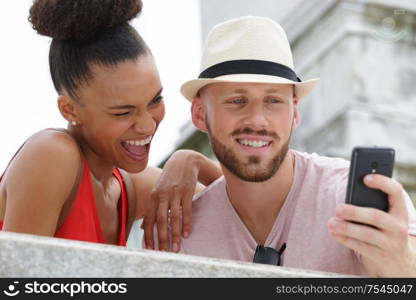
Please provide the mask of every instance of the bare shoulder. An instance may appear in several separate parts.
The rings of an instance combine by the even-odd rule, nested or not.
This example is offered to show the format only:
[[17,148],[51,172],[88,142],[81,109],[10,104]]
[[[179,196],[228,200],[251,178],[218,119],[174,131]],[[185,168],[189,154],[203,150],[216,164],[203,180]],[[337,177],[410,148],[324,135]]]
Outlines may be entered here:
[[79,147],[75,140],[67,133],[55,130],[44,130],[35,134],[28,139],[25,144],[13,160],[10,165],[7,173],[21,172],[25,170],[28,171],[34,168],[41,170],[45,169],[49,170],[56,169],[62,172],[64,169],[69,176],[76,175],[81,159]]
[[74,187],[81,164],[81,154],[75,140],[67,133],[54,130],[44,130],[33,135],[27,141],[10,164],[5,175],[6,200],[7,204],[4,212],[5,230],[52,236],[55,232],[59,216],[63,206]]

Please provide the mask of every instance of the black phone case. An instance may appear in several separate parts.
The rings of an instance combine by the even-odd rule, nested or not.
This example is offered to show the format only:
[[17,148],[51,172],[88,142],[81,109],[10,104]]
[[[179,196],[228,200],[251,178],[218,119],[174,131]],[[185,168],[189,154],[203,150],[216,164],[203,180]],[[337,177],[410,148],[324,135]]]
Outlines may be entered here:
[[379,148],[375,147],[371,148],[361,147],[355,147],[352,152],[348,184],[347,190],[346,203],[366,207],[371,207],[387,211],[388,209],[388,202],[387,195],[383,192],[379,190],[369,188],[364,184],[363,179],[365,175],[373,173],[376,174],[381,174],[388,177],[392,177],[394,162],[395,151],[391,148]]

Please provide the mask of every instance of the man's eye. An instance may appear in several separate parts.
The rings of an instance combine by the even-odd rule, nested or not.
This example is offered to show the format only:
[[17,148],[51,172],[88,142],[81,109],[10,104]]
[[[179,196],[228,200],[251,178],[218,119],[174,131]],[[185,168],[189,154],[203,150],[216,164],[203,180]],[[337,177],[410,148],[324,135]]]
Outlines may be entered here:
[[283,101],[279,99],[275,98],[270,98],[268,101],[271,103],[282,103]]
[[245,103],[245,100],[242,98],[237,98],[239,99],[234,99],[229,101],[228,103],[235,104],[241,104]]
[[162,101],[163,100],[163,96],[159,96],[157,97],[150,102],[150,105],[153,105],[158,103]]
[[115,116],[124,116],[129,114],[131,112],[126,112],[122,113],[112,114]]

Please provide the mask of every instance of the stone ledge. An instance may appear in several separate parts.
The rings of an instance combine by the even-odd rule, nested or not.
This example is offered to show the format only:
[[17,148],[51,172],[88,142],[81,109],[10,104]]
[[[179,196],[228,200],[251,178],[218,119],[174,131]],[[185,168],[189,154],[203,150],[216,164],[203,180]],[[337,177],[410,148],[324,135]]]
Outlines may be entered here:
[[205,278],[218,277],[272,277],[276,278],[289,277],[351,277],[346,275],[311,271],[307,270],[287,268],[217,259],[145,250],[130,250],[123,247],[82,242],[68,240],[5,232],[0,232],[0,277],[47,277],[51,278],[62,277],[93,277],[97,278],[114,277],[197,277]]

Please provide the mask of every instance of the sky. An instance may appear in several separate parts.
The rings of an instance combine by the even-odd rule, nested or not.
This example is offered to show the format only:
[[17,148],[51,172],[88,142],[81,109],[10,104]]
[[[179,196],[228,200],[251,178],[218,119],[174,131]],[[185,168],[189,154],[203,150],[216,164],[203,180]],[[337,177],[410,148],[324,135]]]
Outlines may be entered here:
[[[0,138],[1,142],[0,159],[0,174],[4,169],[11,158],[23,142],[37,131],[50,127],[64,128],[68,125],[57,108],[57,94],[51,81],[48,63],[48,53],[51,39],[37,34],[31,27],[27,19],[32,0],[0,0],[0,89]],[[201,33],[199,1],[191,0],[168,1],[164,0],[145,0],[141,15],[131,23],[143,37],[154,55],[163,85],[166,110],[166,114],[152,142],[149,165],[155,166],[161,161],[174,149],[175,143],[180,137],[180,129],[190,118],[190,104],[179,92],[180,84],[197,76],[201,51]]]

